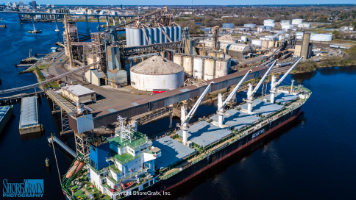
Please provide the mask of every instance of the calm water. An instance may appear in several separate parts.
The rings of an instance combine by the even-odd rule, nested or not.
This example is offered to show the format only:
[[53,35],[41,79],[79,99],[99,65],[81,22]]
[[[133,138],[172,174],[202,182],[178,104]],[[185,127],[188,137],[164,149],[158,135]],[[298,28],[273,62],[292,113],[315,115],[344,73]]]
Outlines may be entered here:
[[[355,109],[356,95],[356,67],[336,67],[334,68],[321,69],[316,72],[288,77],[284,82],[289,84],[292,77],[296,79],[298,84],[302,84],[313,91],[312,96],[303,107],[304,114],[288,127],[278,132],[276,136],[255,146],[250,152],[245,155],[239,156],[213,170],[193,182],[185,185],[184,192],[180,191],[175,192],[171,199],[318,199],[354,199],[356,195],[356,136]],[[64,199],[60,187],[52,148],[48,145],[47,138],[52,133],[59,137],[59,117],[50,113],[50,104],[46,98],[42,98],[40,107],[41,119],[46,131],[44,135],[35,138],[21,139],[18,130],[20,104],[15,104],[14,117],[0,137],[0,181],[7,178],[9,182],[16,183],[23,182],[23,179],[44,179],[45,187],[45,199]],[[2,60],[0,77],[3,83],[0,90],[35,83],[37,78],[32,74],[16,74],[21,68],[15,68],[14,64],[28,55],[28,51],[31,47],[34,53],[47,53],[54,43],[61,40],[62,36],[54,31],[55,27],[54,23],[37,23],[36,28],[42,29],[43,33],[36,35],[31,35],[26,32],[32,28],[31,24],[19,25],[17,15],[0,15],[5,21],[9,28],[0,30],[0,56]],[[169,119],[165,118],[138,128],[143,132],[150,135],[164,131],[169,126]],[[56,147],[56,152],[61,176],[65,173],[73,159]],[[199,108],[198,117],[214,112],[217,108],[213,105],[207,105]],[[74,150],[74,143],[73,136],[67,136],[63,138]],[[44,161],[47,156],[50,160],[52,168],[46,169]],[[79,29],[84,30],[86,23],[79,23]],[[91,30],[95,31],[96,23],[90,23]]]

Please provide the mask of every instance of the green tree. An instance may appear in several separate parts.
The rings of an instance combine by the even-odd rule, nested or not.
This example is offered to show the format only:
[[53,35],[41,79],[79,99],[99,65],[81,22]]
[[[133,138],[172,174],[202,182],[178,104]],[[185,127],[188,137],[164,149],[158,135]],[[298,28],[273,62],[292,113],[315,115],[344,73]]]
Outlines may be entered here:
[[335,39],[339,39],[340,38],[340,34],[339,31],[336,30],[335,29],[332,33]]

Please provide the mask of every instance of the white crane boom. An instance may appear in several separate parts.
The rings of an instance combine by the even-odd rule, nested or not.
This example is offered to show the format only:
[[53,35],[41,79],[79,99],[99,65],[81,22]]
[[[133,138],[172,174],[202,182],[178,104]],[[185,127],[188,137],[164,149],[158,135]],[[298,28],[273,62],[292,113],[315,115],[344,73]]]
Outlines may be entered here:
[[189,123],[189,121],[191,118],[195,113],[200,104],[205,97],[211,87],[211,84],[215,82],[212,82],[214,81],[210,82],[206,89],[204,91],[200,96],[197,101],[189,112],[186,116],[185,119],[182,119],[182,125],[185,123]]
[[218,112],[221,111],[219,112],[223,111],[223,110],[226,105],[232,98],[237,91],[241,85],[245,80],[247,78],[248,74],[252,72],[252,69],[248,70],[248,71],[240,81],[235,87],[233,90],[221,105],[219,105]]
[[275,87],[279,85],[286,77],[294,68],[302,59],[303,58],[299,58],[295,64],[285,73],[283,77],[279,79],[279,81],[273,86]]
[[270,68],[269,68],[262,78],[251,93],[249,95],[247,98],[247,99],[251,99],[253,95],[254,95],[262,84],[265,79],[268,75],[273,67],[275,65],[276,61],[274,61]]

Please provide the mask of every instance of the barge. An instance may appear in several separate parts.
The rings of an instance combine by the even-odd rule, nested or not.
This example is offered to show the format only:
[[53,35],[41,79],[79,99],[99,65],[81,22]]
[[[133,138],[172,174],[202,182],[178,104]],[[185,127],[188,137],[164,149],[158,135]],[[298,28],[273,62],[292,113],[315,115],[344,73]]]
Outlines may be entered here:
[[13,105],[8,105],[10,106],[0,106],[0,136],[2,132],[9,121],[13,115]]

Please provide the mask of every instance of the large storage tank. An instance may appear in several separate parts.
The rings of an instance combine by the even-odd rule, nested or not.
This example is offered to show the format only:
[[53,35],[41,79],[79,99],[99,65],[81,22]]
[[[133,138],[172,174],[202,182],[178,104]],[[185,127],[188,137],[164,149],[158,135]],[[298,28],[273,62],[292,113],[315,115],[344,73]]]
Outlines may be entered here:
[[235,26],[235,24],[233,23],[223,23],[222,28],[234,28]]
[[125,30],[126,36],[126,46],[129,47],[131,46],[131,42],[130,44],[132,34],[131,31],[131,29],[130,28],[126,28]]
[[256,28],[256,24],[244,24],[244,27]]
[[178,54],[174,54],[173,57],[173,62],[181,66],[183,66],[182,59],[182,55]]
[[223,77],[224,76],[228,75],[228,60],[223,59],[219,59],[217,60],[216,61],[216,65],[215,78]]
[[214,79],[215,69],[214,71],[215,65],[215,60],[210,58],[209,59],[205,59],[204,62],[204,80],[209,80]]
[[132,42],[132,46],[141,46],[142,44],[141,39],[142,41],[142,30],[140,29],[132,29],[133,35],[133,40],[130,42]]
[[258,46],[262,46],[262,40],[258,39],[253,39],[251,42],[252,45]]
[[292,25],[293,24],[297,25],[303,23],[303,19],[293,19],[292,21]]
[[310,39],[312,41],[332,41],[332,34],[311,34]]
[[289,24],[287,25],[291,24],[291,20],[281,20],[280,24],[282,25],[286,25]]
[[265,28],[267,31],[271,31],[273,27],[271,26],[265,26]]
[[191,77],[189,76],[193,76],[193,60],[192,56],[184,56],[183,59],[183,66],[184,70],[187,75],[187,76]]
[[264,19],[264,26],[268,26],[275,27],[275,20],[270,19],[266,19],[265,21]]
[[198,79],[203,79],[203,58],[199,57],[194,57],[194,63],[193,72],[193,76]]
[[241,36],[241,41],[243,42],[247,42],[247,36]]
[[183,86],[184,80],[184,68],[162,57],[158,56],[154,56],[130,68],[131,83],[132,87],[133,87],[139,90],[149,91],[158,90],[173,90]]

